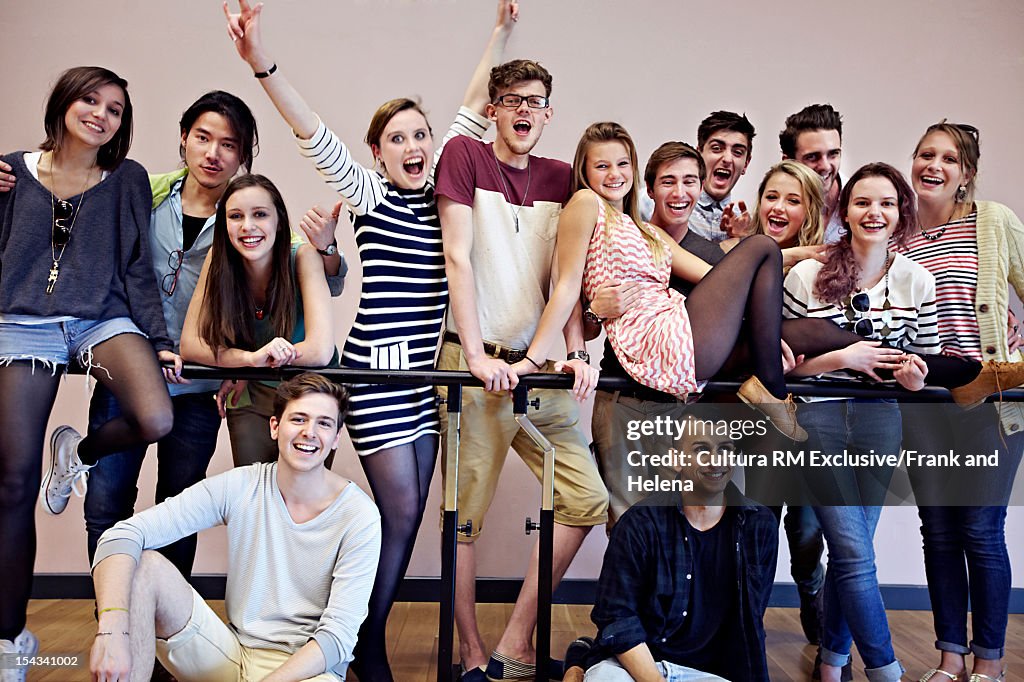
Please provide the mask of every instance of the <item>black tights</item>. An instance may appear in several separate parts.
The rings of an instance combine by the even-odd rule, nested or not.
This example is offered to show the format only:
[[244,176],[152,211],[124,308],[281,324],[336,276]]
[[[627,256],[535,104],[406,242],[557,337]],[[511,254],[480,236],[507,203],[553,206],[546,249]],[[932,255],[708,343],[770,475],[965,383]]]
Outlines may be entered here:
[[[850,331],[845,330],[832,322],[821,318],[802,318],[782,321],[782,337],[790,347],[795,355],[816,356],[854,344],[865,339]],[[926,354],[914,353],[920,356],[928,367],[926,384],[947,388],[954,388],[968,383],[977,377],[981,369],[981,363],[937,354]]]
[[[781,356],[782,262],[780,250],[774,241],[763,235],[756,235],[739,242],[695,287],[685,301],[693,339],[695,371],[698,379],[709,379],[718,373],[738,349],[742,349],[748,361],[745,368],[758,377],[768,391],[779,399],[786,395]],[[741,343],[741,330],[749,332]]]
[[[0,367],[0,574],[4,583],[0,593],[0,639],[14,639],[25,626],[26,610],[30,595],[36,547],[34,513],[41,480],[40,456],[43,451],[46,426],[56,397],[61,374],[53,375],[38,362],[16,361]],[[108,422],[81,443],[80,456],[86,448],[93,458],[157,440],[170,429],[172,418],[171,404],[152,346],[144,337],[134,334],[121,334],[93,347],[93,360],[108,371],[113,380],[102,369],[94,368],[93,375],[110,389],[125,408],[125,416]]]
[[[700,379],[709,379],[724,369],[730,374],[753,373],[776,398],[784,398],[786,393],[781,360],[781,339],[785,340],[795,355],[816,356],[846,347],[865,339],[824,319],[805,318],[782,321],[782,270],[781,253],[773,240],[763,235],[756,235],[740,242],[696,285],[686,301],[694,347],[696,376]],[[980,363],[943,356],[921,354],[929,369],[928,384],[950,388],[966,384],[976,377],[981,367]]]
[[391,682],[393,678],[387,659],[385,634],[388,617],[407,569],[424,511],[438,451],[438,436],[424,434],[412,443],[383,450],[359,458],[381,515],[382,525],[381,551],[373,588],[368,605],[368,614],[360,629],[352,667],[361,680],[368,682]]

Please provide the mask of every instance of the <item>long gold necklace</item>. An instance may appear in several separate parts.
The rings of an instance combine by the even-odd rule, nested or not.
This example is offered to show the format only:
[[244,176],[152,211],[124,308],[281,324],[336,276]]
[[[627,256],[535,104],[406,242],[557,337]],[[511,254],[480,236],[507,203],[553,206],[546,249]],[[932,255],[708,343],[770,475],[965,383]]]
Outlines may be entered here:
[[[52,265],[49,271],[45,293],[51,296],[60,273],[60,263],[71,237],[72,231],[85,200],[88,185],[95,163],[88,170],[80,193],[80,200],[77,207],[63,199],[58,199],[51,190],[51,249]],[[53,156],[51,151],[49,170],[51,184],[56,188],[56,180],[53,163]],[[57,205],[61,207],[61,218],[57,217]]]

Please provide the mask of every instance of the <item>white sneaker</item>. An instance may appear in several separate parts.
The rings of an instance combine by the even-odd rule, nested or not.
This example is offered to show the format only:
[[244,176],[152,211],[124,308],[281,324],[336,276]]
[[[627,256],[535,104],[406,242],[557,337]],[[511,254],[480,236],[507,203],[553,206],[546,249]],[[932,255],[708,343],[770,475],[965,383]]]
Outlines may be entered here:
[[88,471],[93,467],[82,463],[77,454],[77,448],[82,436],[70,426],[64,425],[56,428],[51,435],[50,442],[51,461],[42,481],[40,491],[40,503],[44,511],[53,515],[61,514],[65,510],[72,492],[82,498],[87,490]]
[[16,656],[34,656],[38,651],[39,641],[26,627],[13,642],[9,640],[0,640],[0,682],[26,682],[29,665],[14,666]]

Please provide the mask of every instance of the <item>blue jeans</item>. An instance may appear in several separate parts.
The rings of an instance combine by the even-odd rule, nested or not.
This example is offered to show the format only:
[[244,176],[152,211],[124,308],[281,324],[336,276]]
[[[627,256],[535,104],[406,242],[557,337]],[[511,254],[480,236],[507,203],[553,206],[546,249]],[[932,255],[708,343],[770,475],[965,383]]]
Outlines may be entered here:
[[[1002,435],[994,405],[985,404],[967,412],[954,405],[942,405],[924,409],[904,408],[905,447],[925,451],[972,453],[998,450],[1001,454],[999,468],[971,467],[967,469],[909,468],[911,483],[919,505],[926,574],[933,615],[937,649],[962,654],[972,653],[979,659],[999,659],[1003,657],[1011,586],[1011,567],[1005,541],[1006,504],[1024,447],[1024,434]],[[990,504],[968,506],[938,506],[952,498],[962,504],[973,501]],[[957,498],[952,493],[956,489],[973,491],[974,499]],[[969,602],[972,613],[972,642],[967,641],[967,620]]]
[[[665,661],[656,662],[657,669],[667,682],[727,682],[724,678],[684,666]],[[615,658],[609,658],[596,664],[588,669],[584,678],[585,682],[630,682],[634,679],[618,662]]]
[[[885,611],[877,580],[873,538],[892,471],[890,467],[858,467],[809,468],[806,478],[811,495],[825,505],[814,507],[829,549],[824,598],[825,607],[821,654],[824,663],[841,667],[850,661],[851,644],[855,641],[871,680],[898,680],[904,670],[895,657]],[[809,434],[808,449],[834,455],[846,450],[852,455],[875,453],[881,455],[898,454],[901,442],[901,419],[898,405],[890,401],[841,400],[812,403],[801,407],[800,421]]]
[[[155,499],[157,503],[202,480],[215,449],[221,421],[211,392],[172,396],[174,420],[172,431],[157,443],[158,470]],[[138,448],[101,457],[90,472],[88,489],[84,505],[90,563],[102,533],[119,521],[128,518],[133,514],[138,492],[137,483],[147,448]],[[90,405],[89,426],[90,432],[121,413],[116,398],[101,384],[97,384]],[[186,579],[190,577],[196,550],[196,536],[192,535],[158,550],[174,564]]]

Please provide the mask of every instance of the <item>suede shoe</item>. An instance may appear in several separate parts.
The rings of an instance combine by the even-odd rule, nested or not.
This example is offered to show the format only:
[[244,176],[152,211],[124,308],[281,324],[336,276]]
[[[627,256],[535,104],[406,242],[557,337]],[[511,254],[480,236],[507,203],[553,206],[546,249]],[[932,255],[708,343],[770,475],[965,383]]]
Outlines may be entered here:
[[984,402],[991,395],[1024,385],[1024,362],[985,361],[977,377],[969,383],[950,390],[954,401],[963,408],[969,410]]
[[786,400],[781,400],[773,396],[764,386],[756,376],[752,376],[741,385],[737,394],[740,399],[754,409],[759,411],[766,416],[774,427],[785,436],[797,442],[807,441],[808,433],[798,424],[796,416],[796,406],[791,395],[787,395]]

